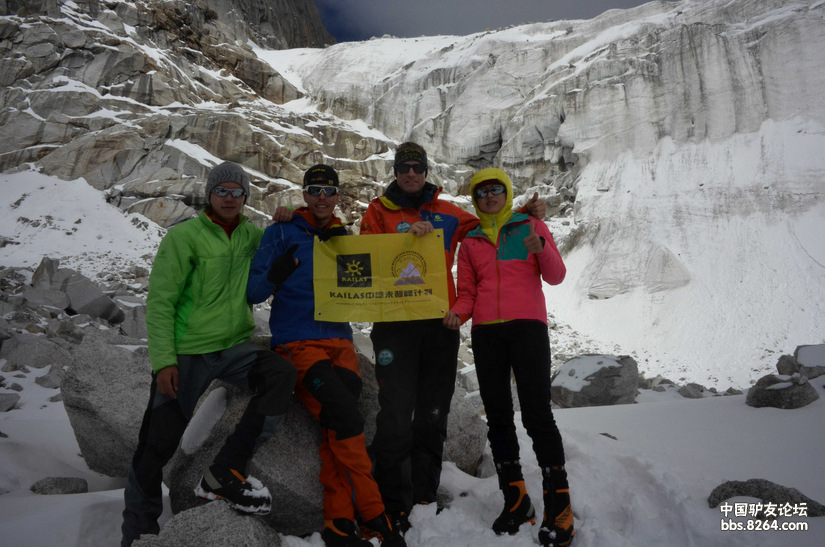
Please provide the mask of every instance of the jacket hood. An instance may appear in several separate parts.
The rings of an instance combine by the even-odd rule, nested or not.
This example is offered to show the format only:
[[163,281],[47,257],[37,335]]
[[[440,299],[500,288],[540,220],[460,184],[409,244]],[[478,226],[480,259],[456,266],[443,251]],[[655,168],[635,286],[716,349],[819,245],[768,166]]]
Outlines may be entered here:
[[[470,184],[470,192],[473,204],[480,222],[480,226],[485,235],[495,244],[497,240],[498,233],[501,227],[509,220],[513,213],[513,191],[511,181],[505,172],[497,168],[486,168],[476,173],[472,178]],[[485,182],[494,180],[504,185],[506,189],[506,199],[504,204],[500,211],[494,215],[490,215],[482,212],[479,208],[474,193],[475,188]]]

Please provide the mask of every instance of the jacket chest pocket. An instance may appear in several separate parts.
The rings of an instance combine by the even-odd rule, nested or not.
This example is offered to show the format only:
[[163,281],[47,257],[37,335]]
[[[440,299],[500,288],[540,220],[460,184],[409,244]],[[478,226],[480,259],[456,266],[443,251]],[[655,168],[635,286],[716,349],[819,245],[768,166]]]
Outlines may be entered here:
[[500,241],[497,254],[500,260],[529,260],[529,254],[523,240],[529,235],[529,226],[525,225],[510,226],[505,228],[500,235]]

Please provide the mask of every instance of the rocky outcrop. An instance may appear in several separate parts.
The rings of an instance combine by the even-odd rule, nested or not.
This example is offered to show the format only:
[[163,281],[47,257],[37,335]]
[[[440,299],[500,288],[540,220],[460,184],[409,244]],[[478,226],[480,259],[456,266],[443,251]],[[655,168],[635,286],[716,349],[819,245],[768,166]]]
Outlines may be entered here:
[[563,408],[634,403],[637,394],[638,368],[636,361],[628,356],[587,355],[571,359],[561,365],[553,378],[551,392],[553,402]]
[[784,409],[794,409],[803,407],[819,399],[819,395],[806,376],[796,373],[791,376],[768,375],[761,378],[749,389],[746,400],[747,405],[757,408],[770,407]]
[[90,469],[111,476],[126,476],[135,449],[143,413],[148,400],[151,377],[149,373],[148,352],[145,342],[119,335],[115,330],[102,331],[90,328],[84,335],[83,340],[72,352],[72,361],[61,389],[65,407],[83,457]]
[[67,365],[71,362],[71,353],[62,345],[54,340],[32,333],[24,332],[16,335],[4,342],[0,348],[0,357],[6,360],[3,370],[9,372],[26,368],[61,367]]
[[783,355],[778,359],[776,367],[779,374],[772,374],[761,377],[748,391],[746,401],[748,405],[756,408],[769,407],[784,409],[794,409],[803,407],[819,399],[819,394],[809,380],[817,378],[825,374],[825,344],[798,346],[793,355]]
[[[65,406],[85,461],[92,470],[112,476],[125,476],[137,443],[139,427],[148,397],[151,377],[145,341],[131,339],[112,330],[89,329],[72,352],[72,361],[61,389]],[[322,528],[322,490],[319,482],[320,460],[317,454],[321,430],[317,422],[295,398],[284,420],[279,424],[274,438],[262,445],[249,465],[248,472],[268,486],[273,495],[273,508],[270,514],[261,518],[280,532],[292,535],[302,535]],[[193,487],[239,419],[251,398],[248,392],[217,381],[202,398],[198,408],[208,405],[210,412],[196,412],[176,454],[165,470],[165,481],[169,488],[173,512],[177,513],[200,505],[203,501],[193,495]],[[473,405],[466,401],[466,392],[458,387],[452,403],[445,457],[467,473],[474,475],[486,443],[486,426]],[[365,356],[360,355],[363,386],[360,407],[366,423],[365,434],[369,445],[374,433],[378,389],[373,370],[375,365]],[[216,414],[220,416],[214,424],[207,421]]]
[[[196,3],[205,5],[204,15],[211,19],[215,19],[232,30],[234,36],[242,41],[249,37],[253,42],[272,49],[284,49],[304,47],[322,47],[334,44],[335,40],[324,27],[316,6],[312,0],[202,0]],[[187,9],[190,4],[185,2],[175,2],[177,9]]]
[[705,397],[707,391],[704,387],[699,384],[693,383],[688,383],[688,384],[678,389],[678,393],[686,398],[691,398],[696,399]]
[[808,345],[798,346],[793,355],[782,355],[778,361],[776,367],[779,374],[789,376],[797,373],[810,379],[816,378],[825,374],[825,344],[819,344],[815,345]]
[[[321,129],[312,115],[299,119],[275,106],[300,97],[298,90],[255,54],[249,43],[271,48],[316,47],[335,42],[323,28],[313,1],[203,0],[196,2],[158,2],[117,3],[105,10],[97,1],[4,3],[0,29],[0,102],[4,107],[2,125],[15,128],[0,145],[0,172],[36,161],[45,173],[66,179],[84,178],[97,189],[109,191],[109,200],[125,209],[139,212],[168,227],[203,206],[202,183],[212,163],[203,161],[199,148],[216,158],[235,161],[253,171],[254,188],[247,213],[262,224],[279,204],[289,205],[296,199],[266,200],[271,194],[290,187],[284,180],[299,181],[304,169],[325,157],[355,159],[360,154],[365,158],[386,150],[386,143],[365,143],[365,138],[342,128]],[[332,135],[319,150],[314,135],[327,131]],[[273,134],[273,126],[292,129]],[[204,103],[215,104],[216,108],[198,109]],[[352,199],[372,199],[372,193]]]
[[[323,528],[322,505],[322,489],[319,481],[320,463],[318,448],[320,441],[320,428],[315,420],[297,399],[293,399],[287,414],[277,428],[274,437],[261,446],[247,468],[247,472],[263,482],[269,489],[273,497],[271,513],[261,517],[277,530],[290,535],[300,535]],[[226,408],[216,424],[204,424],[196,411],[190,430],[185,435],[182,445],[168,465],[164,477],[169,490],[172,510],[176,513],[201,505],[202,500],[193,495],[193,489],[228,435],[233,431],[249,401],[249,394],[243,390],[218,382],[213,390],[204,396],[201,404],[209,404],[211,408]],[[200,433],[208,436],[200,443],[190,437],[196,430],[205,430]]]
[[185,545],[196,545],[200,547],[225,547],[228,542],[234,545],[242,545],[246,547],[278,547],[282,545],[279,533],[266,525],[263,520],[250,516],[242,515],[230,508],[227,503],[217,502],[203,503],[197,507],[178,513],[165,523],[159,535],[145,535],[133,543],[133,547],[177,547]]
[[0,412],[6,412],[14,409],[17,404],[20,400],[20,395],[13,393],[0,393]]
[[79,494],[88,492],[88,485],[86,480],[81,478],[65,477],[47,477],[36,482],[31,486],[30,490],[36,494],[47,495]]
[[112,324],[121,323],[125,317],[124,312],[93,282],[84,276],[69,268],[59,268],[59,261],[47,257],[42,260],[40,265],[33,277],[32,286],[24,291],[23,295],[30,307],[35,307],[43,305],[64,310],[73,315],[83,314],[102,319]]

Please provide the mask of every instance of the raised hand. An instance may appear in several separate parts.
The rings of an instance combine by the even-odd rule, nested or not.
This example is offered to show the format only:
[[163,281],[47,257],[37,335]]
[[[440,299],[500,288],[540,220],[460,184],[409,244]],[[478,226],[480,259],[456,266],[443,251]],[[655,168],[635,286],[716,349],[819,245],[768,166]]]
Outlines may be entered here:
[[536,191],[533,196],[525,205],[527,209],[529,215],[534,217],[540,220],[544,219],[546,212],[546,204],[543,199],[539,199],[538,193]]
[[274,259],[266,278],[275,285],[273,291],[277,291],[278,289],[297,268],[300,263],[299,259],[293,257],[294,251],[298,248],[298,244],[294,244],[283,254]]
[[529,224],[530,231],[528,235],[523,240],[525,246],[529,254],[530,253],[540,253],[542,250],[544,245],[544,241],[535,231],[534,225],[531,221]]

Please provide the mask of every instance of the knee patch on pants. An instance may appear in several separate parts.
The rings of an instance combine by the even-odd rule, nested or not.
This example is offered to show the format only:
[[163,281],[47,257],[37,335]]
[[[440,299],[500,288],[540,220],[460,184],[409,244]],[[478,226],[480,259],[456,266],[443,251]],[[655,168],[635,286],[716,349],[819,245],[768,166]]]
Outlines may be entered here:
[[297,377],[297,372],[290,362],[273,352],[259,352],[258,357],[249,374],[249,384],[254,394],[257,406],[255,411],[265,416],[280,416],[286,413]]
[[361,388],[361,379],[354,372],[338,367],[333,367],[331,360],[322,360],[312,365],[304,376],[302,384],[307,390],[321,405],[321,411],[319,417],[321,425],[336,432],[338,440],[354,437],[364,432],[364,421],[358,408],[358,398]]

